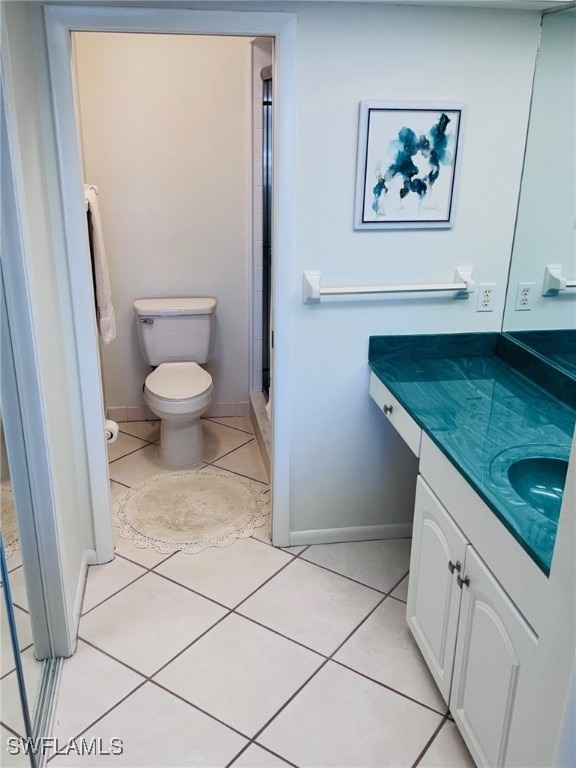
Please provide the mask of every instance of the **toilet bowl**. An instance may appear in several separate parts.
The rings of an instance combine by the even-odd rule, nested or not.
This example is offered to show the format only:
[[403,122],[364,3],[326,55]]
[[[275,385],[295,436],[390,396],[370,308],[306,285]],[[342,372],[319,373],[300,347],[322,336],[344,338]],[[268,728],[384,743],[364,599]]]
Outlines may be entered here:
[[167,362],[159,365],[145,380],[144,395],[147,405],[161,420],[161,430],[158,456],[161,462],[169,466],[180,467],[196,465],[204,460],[204,443],[201,417],[207,410],[213,400],[213,385],[211,375],[194,362]]

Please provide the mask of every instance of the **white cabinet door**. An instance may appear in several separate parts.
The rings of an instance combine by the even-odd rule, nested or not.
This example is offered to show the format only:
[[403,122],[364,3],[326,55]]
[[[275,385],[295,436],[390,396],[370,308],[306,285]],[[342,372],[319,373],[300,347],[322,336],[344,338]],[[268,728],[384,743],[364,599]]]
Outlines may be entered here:
[[455,578],[463,567],[468,542],[420,476],[417,483],[407,608],[407,622],[438,686],[446,702],[449,703],[461,593]]
[[524,667],[533,661],[537,639],[513,604],[473,549],[469,546],[463,576],[462,596],[450,707],[451,712],[477,765],[494,767],[506,765],[506,754],[518,683]]

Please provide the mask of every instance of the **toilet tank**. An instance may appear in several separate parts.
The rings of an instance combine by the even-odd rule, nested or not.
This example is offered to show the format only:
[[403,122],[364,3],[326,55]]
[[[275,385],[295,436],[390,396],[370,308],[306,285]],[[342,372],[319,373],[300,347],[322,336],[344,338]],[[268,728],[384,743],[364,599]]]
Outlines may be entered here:
[[136,316],[139,341],[145,361],[150,365],[155,366],[168,362],[187,362],[207,363],[211,358],[213,349],[216,299],[208,297],[189,297],[187,298],[162,298],[140,299],[134,301],[133,308]]

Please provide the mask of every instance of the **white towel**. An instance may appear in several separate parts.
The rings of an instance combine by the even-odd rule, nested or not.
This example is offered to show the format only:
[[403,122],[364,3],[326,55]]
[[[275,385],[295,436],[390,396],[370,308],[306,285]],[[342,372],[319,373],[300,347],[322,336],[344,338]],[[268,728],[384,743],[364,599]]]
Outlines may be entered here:
[[85,185],[85,196],[89,214],[88,218],[92,248],[92,255],[98,325],[101,340],[103,344],[109,344],[116,336],[116,325],[114,308],[112,302],[110,282],[97,196],[95,189],[90,185]]

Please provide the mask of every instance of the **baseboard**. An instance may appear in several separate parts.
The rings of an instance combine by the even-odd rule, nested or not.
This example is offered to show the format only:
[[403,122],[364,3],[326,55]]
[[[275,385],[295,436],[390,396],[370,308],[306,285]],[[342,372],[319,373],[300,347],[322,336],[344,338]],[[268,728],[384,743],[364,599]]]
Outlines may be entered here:
[[[147,406],[111,406],[106,409],[106,418],[118,422],[116,423],[139,421],[153,421],[158,420],[158,416],[153,413]],[[206,413],[206,417],[221,417],[248,416],[250,411],[250,402],[213,402]]]
[[269,479],[271,475],[271,451],[270,447],[271,439],[271,421],[266,411],[266,400],[264,394],[260,391],[254,391],[249,393],[250,403],[250,418],[253,426],[256,439],[258,444],[265,468]]
[[87,577],[88,566],[97,563],[95,550],[86,550],[83,555],[78,582],[73,610],[73,633],[74,643],[76,639],[81,615]]
[[250,405],[248,401],[244,402],[242,401],[229,403],[225,402],[215,402],[211,404],[206,414],[207,417],[217,417],[221,418],[228,417],[239,417],[248,416],[249,414]]
[[291,531],[290,536],[290,546],[300,545],[323,544],[388,539],[412,538],[412,523],[409,524],[387,524],[371,526],[356,526],[352,527],[297,531]]

